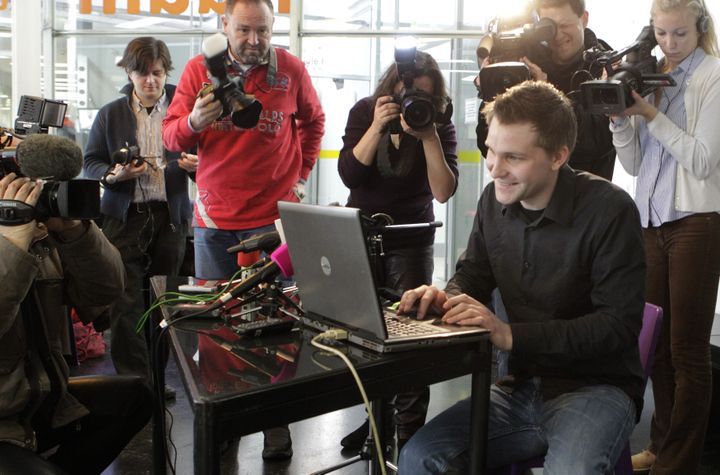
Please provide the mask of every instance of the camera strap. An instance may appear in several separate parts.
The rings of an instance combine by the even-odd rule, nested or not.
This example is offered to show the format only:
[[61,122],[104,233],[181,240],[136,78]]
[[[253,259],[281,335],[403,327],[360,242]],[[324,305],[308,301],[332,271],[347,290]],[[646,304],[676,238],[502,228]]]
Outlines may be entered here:
[[[266,65],[268,66],[266,77],[267,84],[271,87],[275,86],[276,82],[277,66],[277,55],[274,47],[270,47],[267,56],[255,67]],[[248,73],[253,67],[244,70],[242,64],[233,58],[228,50],[225,60],[226,69],[229,76],[236,76],[240,77],[242,87],[245,89],[245,81]]]
[[405,134],[401,135],[400,143],[398,148],[393,144],[389,133],[387,130],[382,136],[378,146],[376,163],[380,175],[384,178],[402,177],[407,176],[412,169],[419,153],[418,148],[420,141],[416,140],[411,136]]
[[9,226],[16,226],[28,223],[35,219],[35,208],[32,206],[24,202],[16,200],[0,200],[0,225]]

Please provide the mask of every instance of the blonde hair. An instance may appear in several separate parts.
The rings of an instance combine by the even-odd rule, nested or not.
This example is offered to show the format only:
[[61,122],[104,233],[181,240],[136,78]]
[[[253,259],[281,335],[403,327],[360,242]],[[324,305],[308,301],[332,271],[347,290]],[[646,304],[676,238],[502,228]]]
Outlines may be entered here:
[[705,32],[698,30],[699,37],[698,44],[705,52],[705,53],[716,57],[720,57],[720,50],[718,46],[714,21],[704,4],[703,0],[653,0],[651,11],[651,18],[655,16],[657,12],[666,12],[674,10],[686,10],[693,14],[699,24],[701,17],[706,15],[707,19],[707,27]]

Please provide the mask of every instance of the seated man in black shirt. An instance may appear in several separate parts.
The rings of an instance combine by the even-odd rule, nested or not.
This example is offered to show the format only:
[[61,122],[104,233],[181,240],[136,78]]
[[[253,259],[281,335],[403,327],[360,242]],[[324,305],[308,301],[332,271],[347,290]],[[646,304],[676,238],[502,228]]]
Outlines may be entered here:
[[[642,373],[637,344],[644,302],[643,290],[645,267],[639,218],[631,197],[613,184],[586,173],[573,170],[566,165],[575,140],[575,120],[570,101],[547,82],[527,81],[500,95],[482,111],[489,124],[487,166],[494,180],[482,193],[467,248],[445,290],[425,285],[404,293],[398,310],[407,311],[419,301],[417,314],[420,319],[431,309],[443,312],[443,321],[463,325],[478,325],[491,330],[491,342],[500,349],[510,352],[509,375],[491,387],[487,458],[489,469],[547,453],[544,473],[566,474],[610,473],[642,409]],[[429,422],[409,441],[400,454],[400,473],[416,475],[426,473],[468,473],[470,400],[461,401]],[[488,309],[491,292],[497,286],[507,309],[509,324],[502,321]]]
[[[540,18],[550,18],[555,22],[557,29],[555,37],[548,43],[547,47],[539,45],[527,53],[527,57],[520,58],[527,66],[534,79],[549,82],[570,97],[577,112],[576,116],[578,124],[577,144],[569,160],[569,164],[572,168],[589,172],[610,180],[612,179],[616,154],[612,142],[612,133],[609,132],[607,115],[593,114],[581,110],[580,83],[601,76],[602,66],[590,56],[586,57],[582,53],[591,48],[606,50],[612,49],[603,41],[598,39],[591,29],[587,28],[589,15],[586,9],[584,0],[533,0],[533,6]],[[478,146],[484,156],[488,156],[485,141],[487,134],[487,124],[480,115],[476,130]]]

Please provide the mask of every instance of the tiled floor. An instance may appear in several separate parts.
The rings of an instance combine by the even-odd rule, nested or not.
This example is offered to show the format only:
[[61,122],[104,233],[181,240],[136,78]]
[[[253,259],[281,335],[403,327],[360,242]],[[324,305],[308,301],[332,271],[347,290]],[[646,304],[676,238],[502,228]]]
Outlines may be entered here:
[[[365,411],[359,406],[296,423],[290,426],[293,440],[294,456],[289,462],[264,463],[260,455],[263,444],[261,433],[244,437],[224,454],[222,465],[222,474],[261,475],[305,475],[340,462],[352,456],[341,452],[340,439],[363,422]],[[172,419],[172,440],[177,449],[176,473],[182,475],[192,475],[192,413],[175,366],[171,360],[167,370],[167,382],[177,390],[177,400],[168,406]],[[151,427],[147,426],[133,441],[113,464],[105,471],[104,475],[140,475],[151,474]],[[436,414],[455,401],[468,395],[469,376],[433,386],[431,390],[430,416]],[[720,475],[720,434],[716,431],[711,436],[706,448],[701,475]],[[648,423],[652,410],[652,395],[649,389],[645,398],[646,406],[641,419],[631,439],[631,445],[634,451],[642,449],[648,437]],[[112,373],[113,369],[109,357],[88,361],[75,371],[82,374]],[[342,469],[334,473],[346,475],[357,475],[367,473],[366,461]]]

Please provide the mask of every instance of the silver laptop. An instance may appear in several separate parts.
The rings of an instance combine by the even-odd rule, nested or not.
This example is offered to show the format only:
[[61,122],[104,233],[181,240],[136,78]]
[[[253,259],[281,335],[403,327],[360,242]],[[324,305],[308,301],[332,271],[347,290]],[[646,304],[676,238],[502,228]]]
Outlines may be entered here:
[[288,245],[303,308],[306,312],[305,323],[320,330],[337,327],[348,330],[350,341],[375,351],[384,352],[414,349],[427,345],[448,344],[459,338],[480,338],[488,332],[483,328],[440,325],[432,319],[420,321],[398,315],[381,307],[370,263],[359,210],[354,208],[311,205],[279,201],[278,206],[283,232]]

